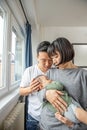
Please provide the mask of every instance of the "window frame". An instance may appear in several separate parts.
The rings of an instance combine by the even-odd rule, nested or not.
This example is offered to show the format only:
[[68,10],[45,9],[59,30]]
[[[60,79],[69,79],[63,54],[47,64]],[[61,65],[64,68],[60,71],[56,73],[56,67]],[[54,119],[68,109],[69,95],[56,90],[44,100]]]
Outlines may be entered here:
[[4,65],[3,69],[4,67],[3,73],[4,71],[4,82],[3,80],[4,84],[4,85],[5,86],[0,88],[0,94],[1,92],[0,97],[1,99],[2,97],[7,95],[13,91],[14,91],[15,88],[15,90],[19,87],[20,81],[21,79],[16,82],[12,84],[11,85],[11,80],[10,69],[11,71],[10,66],[11,68],[10,61],[10,56],[9,52],[11,51],[11,32],[13,25],[14,27],[20,36],[22,43],[21,41],[23,53],[22,56],[22,66],[23,64],[22,71],[22,75],[25,67],[24,61],[25,59],[24,53],[25,55],[24,45],[25,47],[24,42],[25,44],[24,38],[26,37],[22,34],[20,26],[17,22],[17,19],[14,17],[7,4],[3,1],[0,6],[5,13],[5,20],[4,25],[5,29],[3,30],[5,30],[4,34],[4,38],[3,43],[4,41],[3,45],[4,44],[3,50],[4,48],[4,53],[3,58],[4,64],[2,65]]
[[4,81],[4,85],[1,89],[0,87],[0,94],[1,92],[0,97],[1,97],[7,94],[8,92],[8,87],[5,86],[8,86],[8,78],[6,74],[7,73],[8,73],[7,69],[8,67],[8,63],[7,58],[8,60],[8,54],[7,50],[8,50],[7,44],[9,40],[8,34],[10,33],[10,22],[11,24],[10,19],[10,11],[8,7],[5,3],[4,1],[2,4],[1,2],[1,7],[4,13],[4,31],[5,29],[3,40],[3,51],[4,49],[3,53],[4,52],[3,56],[3,60],[4,64],[2,62],[4,70],[2,70],[2,73],[4,71],[4,79],[3,83]]

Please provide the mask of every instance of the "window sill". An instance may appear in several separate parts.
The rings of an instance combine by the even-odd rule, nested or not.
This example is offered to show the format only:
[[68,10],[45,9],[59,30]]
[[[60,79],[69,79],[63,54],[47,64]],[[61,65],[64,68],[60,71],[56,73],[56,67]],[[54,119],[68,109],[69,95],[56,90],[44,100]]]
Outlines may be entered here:
[[10,94],[5,97],[0,99],[1,100],[0,103],[0,112],[1,110],[2,108],[3,110],[3,107],[7,106],[5,105],[10,105],[10,103],[11,101],[16,99],[17,98],[18,100],[19,94],[18,89],[14,90],[13,92],[9,93]]
[[15,90],[10,93],[8,94],[10,95],[5,96],[5,97],[0,99],[0,125],[2,122],[13,108],[16,104],[18,102],[19,94],[19,89],[17,89]]

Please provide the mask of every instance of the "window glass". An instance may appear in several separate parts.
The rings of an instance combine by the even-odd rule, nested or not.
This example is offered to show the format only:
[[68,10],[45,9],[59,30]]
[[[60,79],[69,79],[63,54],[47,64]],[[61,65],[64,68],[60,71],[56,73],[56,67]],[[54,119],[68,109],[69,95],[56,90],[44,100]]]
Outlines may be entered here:
[[12,30],[12,39],[11,54],[11,84],[12,84],[17,81],[21,79],[22,71],[22,41],[20,37],[18,35],[14,28]]

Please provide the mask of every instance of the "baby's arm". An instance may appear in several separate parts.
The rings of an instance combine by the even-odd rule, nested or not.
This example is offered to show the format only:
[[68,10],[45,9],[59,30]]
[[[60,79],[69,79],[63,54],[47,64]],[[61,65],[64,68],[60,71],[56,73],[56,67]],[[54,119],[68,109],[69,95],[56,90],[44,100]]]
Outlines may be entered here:
[[77,107],[75,111],[77,119],[81,122],[87,124],[87,111],[84,110],[84,109]]

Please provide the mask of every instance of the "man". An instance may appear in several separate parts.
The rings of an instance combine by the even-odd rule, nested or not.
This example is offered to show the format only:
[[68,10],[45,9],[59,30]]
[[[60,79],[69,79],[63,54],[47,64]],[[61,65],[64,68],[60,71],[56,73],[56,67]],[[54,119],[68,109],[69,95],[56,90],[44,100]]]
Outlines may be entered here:
[[33,79],[38,75],[42,74],[45,75],[49,75],[50,71],[50,68],[52,64],[52,60],[51,59],[48,55],[47,51],[48,47],[51,44],[47,41],[44,41],[40,43],[37,48],[37,59],[38,63],[37,64],[27,68],[25,71],[23,76],[22,79],[20,86],[20,95],[24,95],[24,96],[28,95],[28,119],[26,121],[26,126],[27,130],[39,130],[39,124],[40,116],[42,105],[42,104],[39,100],[37,94],[37,92],[41,86],[41,84],[36,80]]

